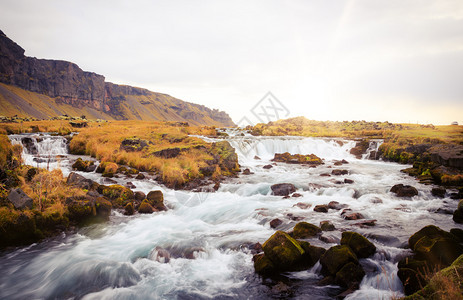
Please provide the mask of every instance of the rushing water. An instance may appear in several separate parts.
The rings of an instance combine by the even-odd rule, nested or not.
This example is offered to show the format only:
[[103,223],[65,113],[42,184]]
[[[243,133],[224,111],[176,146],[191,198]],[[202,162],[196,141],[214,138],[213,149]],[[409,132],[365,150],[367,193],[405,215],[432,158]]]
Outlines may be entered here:
[[[254,274],[249,244],[263,242],[275,232],[268,224],[274,217],[284,220],[283,230],[290,230],[300,219],[317,225],[324,220],[330,220],[338,230],[323,234],[335,242],[340,240],[342,230],[354,230],[368,237],[377,247],[377,252],[373,257],[360,260],[366,273],[359,290],[347,297],[351,299],[388,299],[402,295],[403,287],[397,277],[397,261],[409,253],[405,248],[408,237],[425,225],[435,224],[446,230],[456,226],[446,212],[454,210],[457,203],[449,198],[439,199],[430,195],[431,186],[420,185],[412,178],[400,172],[406,166],[385,162],[354,158],[348,151],[356,144],[351,141],[312,138],[231,136],[227,138],[237,151],[242,168],[248,168],[254,173],[225,181],[216,193],[198,193],[170,190],[151,180],[115,179],[123,185],[129,180],[136,186],[135,191],[147,192],[158,189],[163,191],[168,211],[149,215],[124,216],[114,211],[110,222],[81,229],[78,233],[65,235],[33,245],[0,254],[0,298],[13,299],[261,299],[273,298],[316,299],[333,299],[341,290],[335,286],[319,286],[315,283],[321,279],[319,264],[307,271],[284,274],[277,282],[262,279]],[[61,167],[65,175],[70,172],[70,163],[75,157],[68,155],[64,138],[46,136],[30,136],[38,151],[24,151],[25,162],[35,166]],[[315,168],[277,163],[270,169],[262,169],[264,165],[270,164],[274,154],[281,152],[308,154],[313,153],[325,159],[325,165]],[[334,201],[346,204],[355,212],[360,212],[369,220],[376,220],[376,226],[362,227],[354,225],[360,221],[345,221],[337,210],[321,213],[313,212],[313,206]],[[294,183],[302,197],[285,199],[271,195],[270,185],[282,182]],[[412,184],[418,188],[420,194],[410,199],[397,198],[388,191],[396,183]],[[348,169],[349,175],[322,177],[321,173],[331,173],[332,168]],[[334,246],[315,238],[307,240],[315,245],[327,248]],[[96,173],[79,173],[102,184],[104,180]],[[333,168],[333,160],[346,159],[350,163]],[[302,209],[294,205],[299,202],[310,204],[312,208]],[[24,136],[10,136],[13,143],[21,143]],[[354,180],[354,184],[341,184],[336,182],[345,178]],[[378,144],[371,146],[371,150],[377,149]]]

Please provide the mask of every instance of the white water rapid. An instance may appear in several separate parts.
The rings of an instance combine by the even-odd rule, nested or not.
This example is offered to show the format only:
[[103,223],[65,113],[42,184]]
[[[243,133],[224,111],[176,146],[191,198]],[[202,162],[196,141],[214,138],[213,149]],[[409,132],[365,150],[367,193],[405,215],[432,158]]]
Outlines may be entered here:
[[[216,193],[195,193],[168,189],[151,180],[138,180],[122,177],[114,179],[120,184],[133,183],[136,191],[147,192],[158,189],[163,191],[168,211],[149,215],[124,216],[114,211],[109,222],[84,228],[75,234],[68,234],[33,245],[0,253],[0,299],[301,299],[334,299],[341,289],[335,286],[319,286],[315,284],[321,279],[319,263],[308,271],[283,274],[277,281],[265,280],[254,274],[250,245],[257,242],[262,243],[275,232],[268,223],[277,217],[285,222],[277,229],[290,231],[299,219],[317,225],[324,220],[330,220],[338,229],[322,234],[330,244],[316,238],[307,240],[312,244],[328,248],[339,242],[342,231],[352,230],[367,236],[377,247],[377,254],[361,261],[366,273],[359,290],[349,295],[347,299],[389,299],[402,296],[403,288],[397,277],[397,262],[409,251],[405,249],[408,237],[425,225],[434,224],[446,230],[456,226],[447,212],[453,211],[457,204],[455,200],[435,198],[430,194],[431,186],[422,185],[399,171],[407,166],[391,163],[354,158],[348,151],[356,144],[352,141],[314,138],[234,136],[227,138],[237,151],[242,169],[249,168],[253,174],[227,180]],[[61,162],[76,159],[67,155],[66,145],[56,140],[56,146],[42,147],[41,143],[55,144],[48,135],[34,141],[38,153],[24,153],[26,163],[37,166],[37,158],[47,157],[53,160],[59,155],[53,166],[60,167],[65,175],[70,172],[70,164]],[[322,214],[312,210],[316,204],[325,204],[335,200],[364,215],[367,220],[376,220],[376,226],[358,226],[361,220],[351,221],[344,220],[337,209]],[[280,152],[307,154],[313,153],[326,160],[325,164],[314,168],[298,165],[270,162],[274,155]],[[270,185],[284,182],[293,183],[302,197],[285,199],[271,195]],[[399,198],[388,191],[396,183],[410,184],[418,188],[420,194],[410,199]],[[326,177],[319,175],[337,168],[349,170],[347,175]],[[83,176],[104,184],[99,174],[78,172]],[[343,160],[350,162],[341,166],[333,166],[334,160]],[[9,136],[14,143],[22,141],[22,136]],[[353,180],[353,184],[344,184],[344,178]],[[270,164],[273,168],[263,169]]]

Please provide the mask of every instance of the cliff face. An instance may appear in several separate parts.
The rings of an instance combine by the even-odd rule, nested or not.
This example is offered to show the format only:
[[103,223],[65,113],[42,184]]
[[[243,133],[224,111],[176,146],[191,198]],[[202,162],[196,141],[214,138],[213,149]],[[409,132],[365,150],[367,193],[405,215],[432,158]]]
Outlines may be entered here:
[[[22,48],[0,31],[0,82],[32,92],[45,95],[53,99],[54,104],[61,107],[61,110],[68,105],[78,109],[86,108],[94,110],[109,118],[118,119],[165,120],[180,120],[189,121],[195,124],[202,124],[224,126],[233,126],[234,124],[230,117],[224,112],[210,109],[204,106],[186,102],[164,94],[155,93],[145,89],[106,82],[104,76],[95,73],[82,71],[76,64],[64,61],[40,59],[25,56]],[[147,109],[146,105],[160,106]],[[2,101],[6,101],[7,97],[2,97]],[[54,111],[60,111],[57,107]]]

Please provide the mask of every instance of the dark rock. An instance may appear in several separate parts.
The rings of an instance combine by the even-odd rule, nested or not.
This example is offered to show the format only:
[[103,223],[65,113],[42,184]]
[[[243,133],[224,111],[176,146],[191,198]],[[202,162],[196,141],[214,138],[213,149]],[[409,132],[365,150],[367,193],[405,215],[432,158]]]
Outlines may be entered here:
[[250,171],[251,170],[247,168],[243,170],[243,175],[249,175],[254,174],[254,173]]
[[463,200],[460,200],[460,201],[457,208],[454,212],[453,214],[453,218],[454,222],[459,223],[463,223]]
[[320,175],[320,176],[325,177],[330,177],[331,175],[327,173],[323,173],[321,174]]
[[433,189],[432,187],[431,193],[432,195],[437,197],[444,198],[446,193],[446,189],[442,187],[434,187]]
[[263,168],[264,169],[269,169],[273,168],[273,166],[269,164],[268,165],[264,165]]
[[276,228],[282,224],[284,222],[280,219],[276,218],[277,219],[273,219],[270,223],[270,227],[272,228]]
[[319,235],[319,240],[320,240],[325,243],[333,243],[331,244],[337,243],[340,241],[332,236],[321,235],[320,237]]
[[91,180],[84,177],[74,172],[71,172],[68,176],[67,180],[67,184],[70,185],[89,190],[93,188],[93,187],[97,187],[98,184],[97,184]]
[[350,262],[357,264],[359,263],[356,256],[348,246],[344,245],[339,245],[330,248],[326,252],[320,259],[320,262],[322,266],[322,273],[326,275],[330,275],[335,276],[337,272],[339,272],[342,268],[344,266]]
[[349,179],[345,178],[344,181],[345,184],[353,184],[354,182],[354,180]]
[[350,153],[354,155],[357,159],[361,159],[363,154],[365,154],[369,147],[369,141],[363,140],[358,142],[357,142],[355,147],[353,147],[350,151]]
[[321,233],[321,229],[315,225],[305,222],[300,222],[295,225],[292,235],[295,239],[304,239],[313,237]]
[[135,178],[135,179],[140,180],[141,180],[145,179],[145,175],[142,173],[138,173],[136,177]]
[[355,220],[364,219],[364,216],[360,213],[347,213],[343,215],[344,219],[349,220]]
[[321,221],[320,223],[320,227],[322,231],[334,231],[336,229],[334,225],[329,221]]
[[271,186],[272,194],[278,196],[287,196],[290,194],[295,192],[296,190],[295,186],[293,184],[289,183],[282,183],[278,184],[275,184]]
[[138,191],[134,193],[134,198],[136,201],[140,201],[140,202],[144,200],[146,197],[146,196],[143,192],[139,191]]
[[335,201],[331,201],[330,203],[329,201],[328,208],[332,209],[339,210],[346,208],[348,206],[345,204],[340,204],[339,202]]
[[431,155],[431,161],[432,161],[440,165],[443,165],[447,167],[454,168],[462,170],[463,168],[463,145],[451,144],[439,144],[441,145],[436,145],[432,147],[429,151]]
[[346,264],[336,273],[335,278],[336,283],[342,287],[356,289],[358,289],[360,283],[365,275],[363,268],[358,264],[352,263],[354,262],[350,262]]
[[125,187],[132,189],[134,189],[137,187],[131,182],[127,182],[125,185]]
[[152,154],[158,157],[167,158],[174,158],[178,156],[179,156],[182,151],[183,150],[177,147],[173,147],[175,148],[169,148],[158,151],[153,152]]
[[262,254],[258,254],[253,256],[254,266],[255,272],[262,275],[271,275],[277,272],[276,268],[271,260],[263,253]]
[[248,247],[251,251],[254,254],[261,253],[263,250],[262,245],[258,242],[254,244],[250,244]]
[[294,193],[290,196],[292,197],[299,198],[297,197],[302,197],[303,195],[299,193]]
[[17,209],[22,209],[20,210],[27,209],[32,209],[33,203],[33,199],[31,198],[26,194],[24,192],[21,188],[16,188],[18,189],[12,189],[9,194],[7,198],[14,206]]
[[121,150],[128,152],[134,152],[141,151],[145,148],[148,147],[148,142],[144,140],[142,140],[138,138],[126,138],[121,142],[120,149]]
[[418,193],[417,189],[409,185],[397,184],[392,187],[390,191],[394,193],[399,197],[412,197],[418,195]]
[[367,239],[363,236],[355,232],[342,232],[341,245],[346,245],[351,248],[358,258],[366,258],[372,255],[376,252],[376,248],[373,243],[372,243]]
[[101,185],[97,188],[98,192],[109,199],[114,207],[120,208],[124,207],[127,203],[129,201],[134,199],[134,194],[131,189],[128,188],[120,185],[115,184],[109,186]]
[[138,209],[138,212],[142,214],[152,214],[154,211],[153,207],[151,206],[149,202],[145,199],[140,205]]
[[288,163],[295,164],[305,164],[314,166],[324,164],[321,158],[313,154],[306,155],[296,154],[293,155],[288,152],[284,152],[286,153],[275,153],[274,157],[271,161]]
[[328,211],[328,205],[316,205],[313,210],[316,212],[318,212],[327,213]]
[[285,271],[294,269],[302,259],[302,256],[305,252],[298,242],[289,236],[288,234],[281,231],[278,231],[270,237],[263,245],[264,254],[271,262],[276,269],[280,271]]
[[368,227],[375,226],[377,220],[367,220],[360,222],[359,222],[352,225],[358,226],[363,228]]
[[33,167],[29,169],[28,170],[25,178],[27,181],[31,181],[33,178],[38,172],[38,168]]
[[93,163],[94,164],[90,164],[85,170],[85,172],[94,172],[96,170],[97,166]]
[[326,251],[324,248],[311,245],[309,242],[305,241],[297,240],[297,241],[304,250],[305,253],[303,254],[300,262],[301,266],[301,269],[306,269],[311,267],[317,263],[320,259],[320,258]]
[[164,204],[164,200],[162,192],[159,190],[155,190],[157,191],[153,191],[149,192],[146,198],[148,202],[155,210],[159,211],[163,211],[167,210],[167,209]]
[[238,162],[238,157],[235,150],[228,141],[217,142],[212,144],[211,148],[209,151],[212,156],[213,156],[215,161],[217,161],[221,169],[229,172],[235,175],[240,169]]
[[112,206],[111,202],[110,202],[103,197],[98,197],[95,201],[96,215],[103,220],[109,220],[109,219],[111,212]]
[[129,216],[134,214],[135,212],[134,206],[132,202],[130,202],[126,204],[124,208],[124,215],[129,215]]
[[348,174],[348,170],[340,169],[333,169],[331,173],[333,175],[338,176],[342,175],[346,175]]
[[307,203],[299,202],[296,204],[292,206],[300,207],[298,208],[302,209],[307,209],[311,207],[311,204]]
[[80,158],[78,158],[72,166],[73,169],[84,172],[87,172],[87,168],[95,164],[94,163],[93,161],[85,161]]

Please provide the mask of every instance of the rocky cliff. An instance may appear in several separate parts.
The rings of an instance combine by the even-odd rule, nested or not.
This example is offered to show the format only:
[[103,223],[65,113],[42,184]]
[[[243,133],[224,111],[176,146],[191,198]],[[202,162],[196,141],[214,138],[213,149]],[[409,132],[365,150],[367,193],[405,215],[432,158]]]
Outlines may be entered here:
[[[40,118],[53,116],[66,112],[79,113],[79,109],[84,113],[108,119],[172,120],[179,121],[187,121],[193,124],[202,124],[224,126],[231,126],[235,124],[226,113],[200,105],[183,101],[165,94],[156,93],[145,89],[106,82],[104,76],[95,73],[82,71],[76,64],[65,61],[40,59],[25,56],[22,48],[0,31],[0,82],[6,84],[0,87],[0,105],[3,114],[16,114]],[[21,93],[8,86],[15,86],[27,91],[47,96],[47,98]],[[46,105],[41,105],[40,101],[46,101]],[[22,106],[29,105],[27,109]],[[42,107],[47,106],[48,110]]]

